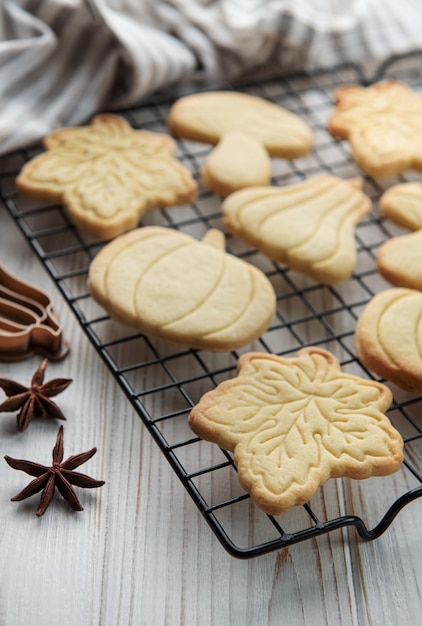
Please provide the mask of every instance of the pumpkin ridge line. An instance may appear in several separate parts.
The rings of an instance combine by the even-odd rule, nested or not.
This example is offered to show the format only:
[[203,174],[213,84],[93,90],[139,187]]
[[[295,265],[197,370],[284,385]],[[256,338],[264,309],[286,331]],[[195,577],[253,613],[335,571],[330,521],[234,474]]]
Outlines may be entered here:
[[[137,278],[133,291],[133,306],[136,313],[139,313],[138,309],[136,305],[136,301],[138,290],[141,289],[140,285],[144,277],[147,272],[151,271],[152,267],[162,260],[168,256],[181,249],[194,245],[189,241],[184,241],[179,244],[166,251],[158,257],[153,259],[144,269],[142,275]],[[137,241],[133,243],[136,245]],[[124,252],[124,250],[121,251]]]
[[252,271],[248,271],[249,275],[251,279],[250,282],[251,289],[251,293],[245,306],[242,310],[240,314],[228,325],[224,325],[219,328],[204,334],[203,336],[210,338],[214,335],[226,330],[226,331],[236,324],[238,324],[239,320],[243,317],[250,307],[254,300],[256,291],[256,281]]
[[[214,283],[210,288],[208,292],[202,300],[198,303],[191,309],[166,324],[163,324],[163,328],[169,329],[174,324],[178,323],[184,319],[198,311],[207,301],[218,288],[219,284],[221,284],[222,279],[224,275],[227,264],[227,259],[223,258],[223,262],[221,270]],[[204,332],[204,336],[208,336]]]

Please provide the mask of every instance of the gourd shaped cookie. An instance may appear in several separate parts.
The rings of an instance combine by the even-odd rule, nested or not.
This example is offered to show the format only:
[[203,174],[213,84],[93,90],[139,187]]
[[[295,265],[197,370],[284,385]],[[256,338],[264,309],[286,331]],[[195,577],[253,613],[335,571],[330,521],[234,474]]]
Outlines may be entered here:
[[293,358],[284,358],[269,354],[247,353],[239,357],[237,378],[220,383],[214,390],[207,392],[189,414],[189,425],[195,434],[233,452],[240,482],[258,506],[268,513],[276,515],[284,513],[294,506],[308,502],[319,487],[332,477],[347,477],[357,479],[391,474],[399,469],[403,458],[403,440],[383,412],[391,405],[392,395],[385,385],[341,372],[338,361],[329,353],[318,348],[304,348]]
[[328,122],[328,130],[333,136],[343,139],[348,139],[351,145],[353,158],[364,171],[375,177],[390,177],[410,169],[422,170],[422,97],[413,92],[407,85],[395,80],[387,80],[368,87],[355,85],[340,87],[335,93],[335,108]]
[[360,190],[361,184],[360,179],[345,181],[331,175],[322,175],[299,184],[282,187],[258,187],[235,192],[224,201],[222,207],[225,226],[236,236],[259,249],[265,255],[313,278],[319,282],[333,284],[349,279],[356,265],[356,255],[354,235],[354,227],[370,209],[370,199]]
[[157,335],[190,347],[219,351],[232,350],[252,342],[264,332],[274,317],[276,300],[273,287],[262,271],[224,251],[225,238],[222,232],[214,229],[209,230],[201,242],[186,234],[169,228],[151,226],[140,228],[120,236],[101,250],[89,266],[88,287],[94,299],[106,309],[112,317],[147,334]]
[[257,96],[244,93],[225,91],[211,91],[187,95],[177,100],[171,108],[168,119],[169,130],[176,136],[195,141],[216,145],[201,170],[201,177],[205,187],[223,197],[239,189],[252,186],[268,184],[271,176],[271,157],[293,159],[307,155],[312,148],[313,136],[309,125],[299,117],[280,106]]
[[110,239],[136,226],[147,209],[170,206],[194,201],[197,194],[197,186],[188,170],[171,156],[175,148],[173,139],[164,134],[135,130],[120,116],[103,114],[95,117],[91,126],[60,129],[50,134],[43,141],[46,152],[38,155],[24,166],[16,181],[18,189],[21,193],[30,197],[62,203],[75,224],[100,239]]
[[422,293],[416,290],[401,288],[392,288],[379,293],[371,299],[360,316],[357,325],[355,335],[355,343],[358,359],[370,370],[406,390],[416,393],[422,393]]

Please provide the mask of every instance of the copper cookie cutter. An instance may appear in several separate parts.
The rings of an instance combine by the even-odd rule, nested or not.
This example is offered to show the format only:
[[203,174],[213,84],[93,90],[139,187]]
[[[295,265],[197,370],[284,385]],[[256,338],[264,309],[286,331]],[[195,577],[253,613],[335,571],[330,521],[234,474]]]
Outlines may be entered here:
[[53,304],[48,294],[42,290],[9,274],[0,263],[0,360],[7,361],[14,361],[26,359],[38,352],[51,360],[60,360],[69,352],[69,345],[62,340],[62,327],[53,313]]

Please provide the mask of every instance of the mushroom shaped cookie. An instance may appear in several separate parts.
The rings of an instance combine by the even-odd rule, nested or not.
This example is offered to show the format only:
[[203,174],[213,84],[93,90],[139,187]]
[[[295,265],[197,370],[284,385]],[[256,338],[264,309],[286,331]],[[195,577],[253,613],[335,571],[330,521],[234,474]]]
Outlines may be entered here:
[[270,157],[293,159],[304,156],[312,149],[313,137],[310,127],[297,116],[280,106],[255,96],[244,93],[218,91],[193,94],[180,98],[171,108],[168,119],[168,128],[176,136],[217,146],[211,153],[201,172],[203,183],[209,189],[219,195],[225,196],[234,191],[245,187],[268,184],[271,174],[271,166]]
[[275,314],[276,297],[272,285],[262,271],[224,251],[225,238],[222,232],[214,229],[208,231],[201,242],[186,234],[169,228],[151,226],[137,229],[120,236],[100,250],[89,267],[88,287],[95,300],[107,310],[111,317],[144,333],[162,337],[195,348],[217,351],[234,350],[255,340],[267,329]]
[[190,173],[172,155],[175,149],[175,144],[172,138],[164,134],[134,130],[123,117],[104,114],[95,117],[91,126],[60,129],[46,136],[44,146],[47,151],[35,157],[24,166],[17,178],[17,187],[21,194],[34,198],[62,203],[75,224],[100,239],[110,239],[135,227],[147,209],[166,207],[194,201],[197,194],[197,186]]
[[422,97],[414,92],[405,84],[395,80],[386,80],[367,87],[353,85],[341,87],[335,92],[335,108],[328,122],[328,130],[335,137],[349,140],[352,150],[352,155],[357,164],[367,173],[375,177],[390,177],[410,169],[422,170]]
[[387,379],[403,389],[416,393],[422,393],[422,293],[416,290],[401,288],[392,288],[379,293],[372,298],[360,316],[356,327],[355,340],[357,355],[363,365],[381,377]]
[[215,389],[206,393],[190,413],[189,424],[195,434],[228,450],[233,452],[240,482],[258,506],[267,513],[276,515],[284,513],[294,506],[308,502],[320,486],[330,478],[345,477],[359,479],[392,474],[400,468],[403,458],[403,440],[384,413],[390,406],[392,399],[391,391],[382,384],[342,372],[336,358],[328,352],[317,348],[304,348],[293,358],[283,358],[272,354],[246,353],[239,358],[237,377],[220,383]]
[[222,208],[225,224],[230,232],[257,248],[265,255],[313,278],[319,282],[327,284],[335,284],[349,279],[356,264],[356,253],[354,235],[354,227],[370,209],[370,200],[361,190],[361,179],[355,179],[346,181],[331,175],[322,175],[301,183],[283,187],[259,187],[237,191],[224,200]]

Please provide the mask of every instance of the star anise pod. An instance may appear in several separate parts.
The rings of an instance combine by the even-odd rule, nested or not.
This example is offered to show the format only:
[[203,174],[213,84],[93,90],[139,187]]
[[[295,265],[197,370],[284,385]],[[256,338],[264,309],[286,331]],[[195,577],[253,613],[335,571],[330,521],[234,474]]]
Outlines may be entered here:
[[63,443],[63,425],[58,432],[56,443],[53,449],[52,456],[53,463],[50,467],[29,461],[15,459],[5,455],[5,460],[12,468],[23,471],[36,478],[27,485],[24,489],[10,500],[15,501],[20,501],[33,495],[42,490],[40,502],[36,515],[40,517],[44,514],[53,498],[56,486],[62,496],[75,511],[82,511],[83,508],[72,486],[73,485],[83,488],[95,488],[104,485],[105,481],[97,480],[73,470],[91,458],[97,451],[96,446],[88,451],[70,457],[62,463],[64,450]]
[[45,383],[43,382],[48,359],[44,359],[32,378],[30,387],[27,387],[13,380],[5,378],[0,378],[0,386],[8,397],[4,402],[0,404],[0,412],[10,412],[20,409],[17,415],[17,427],[19,432],[23,432],[26,429],[33,418],[41,418],[46,417],[64,420],[66,419],[61,410],[50,398],[62,392],[72,383],[72,379],[58,378]]

